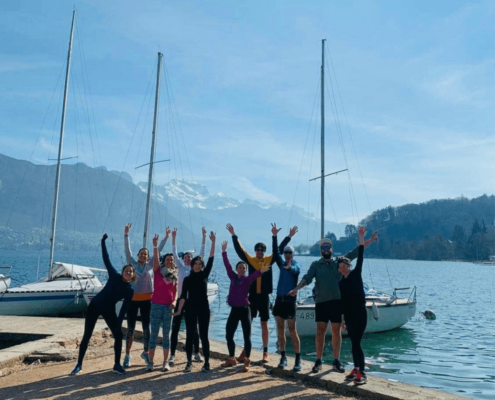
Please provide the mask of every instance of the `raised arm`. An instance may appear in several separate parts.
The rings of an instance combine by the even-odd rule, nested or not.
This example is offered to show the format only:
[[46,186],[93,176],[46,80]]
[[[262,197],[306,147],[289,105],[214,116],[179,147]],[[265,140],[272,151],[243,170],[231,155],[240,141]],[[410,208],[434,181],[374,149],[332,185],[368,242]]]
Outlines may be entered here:
[[282,254],[284,250],[285,246],[287,246],[291,240],[291,238],[298,232],[298,228],[299,227],[295,226],[290,229],[289,234],[288,236],[284,238],[279,247],[279,253]]
[[117,276],[119,275],[118,271],[114,268],[110,261],[109,255],[107,249],[106,244],[105,242],[108,237],[109,236],[105,233],[102,238],[101,241],[102,255],[103,261],[108,272],[109,276],[109,278],[112,276]]
[[365,231],[366,233],[364,226],[360,226],[359,231],[358,229],[359,237],[359,248],[358,257],[357,261],[356,266],[354,269],[355,273],[359,273],[361,276],[362,272],[362,269],[364,252],[365,244],[364,239]]
[[205,252],[206,238],[207,231],[206,231],[205,227],[202,227],[202,242],[199,257],[200,255],[201,259],[204,259]]
[[175,263],[178,268],[182,269],[185,267],[184,266],[181,259],[179,257],[177,252],[176,241],[177,232],[177,228],[174,227],[171,233],[172,237],[172,253],[174,257]]
[[158,252],[161,253],[167,242],[171,232],[169,227],[167,225],[166,229],[164,238],[163,238],[158,247]]
[[232,236],[232,240],[233,242],[234,248],[237,254],[241,259],[243,261],[247,263],[249,263],[248,255],[241,244],[236,234],[235,233],[234,228],[229,222],[226,226],[227,229]]
[[235,274],[231,265],[228,259],[228,257],[226,251],[228,243],[228,241],[223,241],[221,245],[222,247],[222,257],[227,274],[230,280],[232,280],[235,278]]
[[379,240],[378,239],[377,233],[376,230],[368,240],[363,243],[365,249],[372,243]]
[[124,231],[124,247],[127,263],[128,264],[134,264],[136,263],[132,256],[132,254],[130,246],[129,236],[129,232],[133,224],[129,223],[125,226]]
[[210,255],[205,268],[204,272],[206,276],[207,277],[208,277],[212,269],[213,265],[215,249],[216,236],[214,232],[212,231],[211,230],[210,236],[211,244]]
[[282,266],[282,262],[278,249],[278,244],[277,235],[280,230],[281,229],[277,229],[276,224],[272,224],[272,260],[279,268],[279,270]]
[[159,251],[157,247],[158,240],[158,236],[156,233],[153,239],[153,270],[156,271],[159,269]]

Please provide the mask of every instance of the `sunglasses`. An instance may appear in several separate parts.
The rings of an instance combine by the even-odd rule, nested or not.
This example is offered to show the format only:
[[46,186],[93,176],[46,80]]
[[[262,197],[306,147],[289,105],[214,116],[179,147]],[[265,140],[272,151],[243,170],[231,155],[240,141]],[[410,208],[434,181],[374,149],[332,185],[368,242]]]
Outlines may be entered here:
[[284,251],[284,254],[292,254],[292,252],[290,251]]
[[330,250],[332,247],[333,246],[327,245],[322,245],[321,248],[321,250]]

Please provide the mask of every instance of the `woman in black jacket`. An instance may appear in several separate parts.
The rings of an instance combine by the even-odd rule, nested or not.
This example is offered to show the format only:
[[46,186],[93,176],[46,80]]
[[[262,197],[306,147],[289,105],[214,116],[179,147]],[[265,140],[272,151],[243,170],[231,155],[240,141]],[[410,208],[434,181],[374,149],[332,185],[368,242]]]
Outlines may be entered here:
[[210,349],[208,335],[208,331],[210,319],[210,312],[207,293],[207,284],[208,278],[213,266],[216,236],[214,232],[210,232],[211,248],[209,257],[206,266],[200,256],[194,257],[191,262],[191,271],[189,276],[184,279],[178,311],[171,316],[180,315],[185,304],[186,340],[186,345],[187,363],[185,368],[185,372],[191,372],[192,368],[192,351],[194,335],[199,324],[199,334],[202,344],[203,353],[205,361],[201,371],[205,372],[209,372],[210,368],[209,361]]
[[[121,329],[123,319],[130,304],[134,291],[131,286],[131,282],[135,282],[138,277],[132,265],[125,265],[120,274],[111,264],[105,242],[108,237],[105,233],[101,240],[102,254],[103,260],[109,276],[107,282],[103,288],[91,301],[89,305],[85,321],[84,334],[80,345],[78,363],[71,373],[71,375],[77,375],[82,369],[82,362],[95,326],[99,317],[102,316],[110,329],[115,340],[114,347],[115,358],[114,361],[113,373],[126,374],[120,363],[123,336]],[[124,300],[118,318],[115,311],[116,303],[123,299]]]

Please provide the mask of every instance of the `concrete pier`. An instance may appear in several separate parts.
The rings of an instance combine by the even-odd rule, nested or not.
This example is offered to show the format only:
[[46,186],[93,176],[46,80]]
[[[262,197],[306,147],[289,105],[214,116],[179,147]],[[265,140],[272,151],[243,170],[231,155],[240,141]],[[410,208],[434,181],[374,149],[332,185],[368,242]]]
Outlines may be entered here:
[[[0,350],[0,372],[14,365],[37,360],[46,361],[74,361],[77,356],[79,343],[82,337],[84,326],[84,319],[0,316],[0,340],[32,339],[32,340]],[[284,370],[276,368],[280,357],[276,354],[271,354],[271,362],[261,365],[272,379],[283,379],[288,381],[308,383],[313,387],[318,387],[340,395],[358,398],[384,400],[453,400],[466,398],[438,391],[426,389],[407,384],[387,380],[368,375],[368,380],[365,385],[357,386],[344,380],[344,375],[331,370],[330,366],[323,366],[323,370],[317,374],[311,374],[313,363],[308,361],[302,361],[302,371],[298,374],[291,370],[295,360],[288,356],[289,367]],[[223,360],[227,358],[227,348],[226,343],[210,339],[211,351],[211,358]],[[93,337],[93,341],[113,341],[104,321],[100,320],[97,324]],[[107,346],[105,355],[101,350],[97,353],[92,353],[90,349],[86,358],[95,358],[112,354],[112,348]],[[262,359],[262,352],[253,349],[251,359],[255,362]],[[189,379],[204,380],[204,374],[188,374]],[[184,344],[185,338],[182,332],[179,338],[181,348]],[[4,386],[5,372],[0,378],[0,388]],[[137,340],[142,332],[136,331]],[[236,384],[236,380],[232,380],[232,385]],[[240,354],[240,347],[235,353]]]

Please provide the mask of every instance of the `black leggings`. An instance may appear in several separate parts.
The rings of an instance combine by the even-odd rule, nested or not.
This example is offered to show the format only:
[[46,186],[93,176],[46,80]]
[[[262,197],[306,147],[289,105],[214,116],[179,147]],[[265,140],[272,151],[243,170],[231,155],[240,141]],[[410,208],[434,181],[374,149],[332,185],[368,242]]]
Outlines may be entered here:
[[[170,343],[170,354],[174,356],[177,346],[178,340],[178,336],[180,329],[183,316],[186,312],[184,311],[178,315],[173,317],[172,322],[171,334]],[[193,340],[194,353],[199,353],[199,336],[197,327],[196,326],[195,334]],[[178,312],[179,303],[178,301],[174,311],[174,312]]]
[[88,307],[85,323],[84,332],[79,351],[78,364],[82,365],[83,360],[91,337],[98,319],[101,314],[110,329],[114,338],[114,365],[120,365],[120,361],[122,348],[122,342],[123,336],[121,330],[116,330],[117,318],[115,310],[115,304],[102,310],[90,303]]
[[150,335],[150,320],[151,300],[144,300],[142,301],[131,301],[129,308],[127,312],[127,325],[128,327],[126,337],[127,346],[129,349],[129,341],[133,342],[135,327],[136,324],[138,311],[140,310],[141,319],[143,332],[143,337],[144,351],[148,352],[149,339]]
[[358,367],[360,371],[364,371],[365,367],[365,357],[364,352],[361,346],[361,342],[367,325],[367,313],[366,306],[364,305],[352,308],[348,313],[346,309],[344,317],[349,337],[351,341],[354,367]]
[[202,307],[201,309],[193,309],[192,307],[188,306],[185,312],[186,332],[186,353],[188,362],[192,361],[192,353],[194,336],[197,335],[198,324],[199,326],[199,336],[201,340],[204,358],[207,363],[209,360],[210,352],[210,348],[208,336],[208,332],[210,320],[210,310],[207,303],[206,307]]
[[226,328],[226,337],[229,354],[229,357],[235,357],[235,348],[234,335],[237,329],[240,320],[243,332],[244,342],[244,350],[247,358],[251,357],[250,356],[252,346],[251,339],[251,314],[249,305],[242,307],[232,307],[227,321]]

